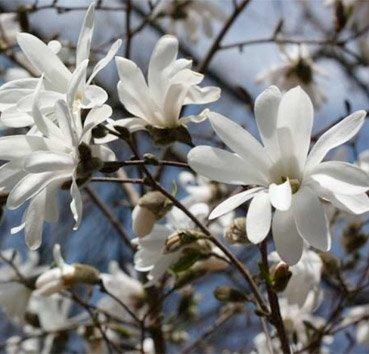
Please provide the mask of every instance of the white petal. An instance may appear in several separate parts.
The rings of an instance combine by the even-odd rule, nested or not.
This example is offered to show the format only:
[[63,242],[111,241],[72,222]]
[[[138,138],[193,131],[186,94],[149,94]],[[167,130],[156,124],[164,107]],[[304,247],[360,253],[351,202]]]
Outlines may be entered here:
[[11,107],[15,104],[21,99],[33,93],[35,89],[26,89],[16,88],[14,89],[0,90],[0,111],[3,111]]
[[279,147],[277,133],[277,125],[278,109],[282,95],[279,89],[275,86],[271,86],[260,94],[255,101],[255,117],[256,121],[260,134],[263,143],[268,152],[269,156],[274,157],[277,162],[279,155]]
[[9,135],[11,136],[0,137],[0,160],[10,160],[15,158],[22,157],[27,154],[33,151],[47,149],[47,141],[45,138],[41,137],[25,135]]
[[279,137],[279,145],[281,146],[287,144],[286,149],[292,150],[296,160],[296,167],[300,172],[305,164],[310,144],[313,121],[313,105],[308,95],[298,86],[286,92],[281,99],[278,111],[277,126],[278,130],[282,130],[286,129],[290,132],[292,139],[292,145],[291,147],[290,142],[286,141],[285,136]]
[[269,186],[269,195],[271,204],[277,209],[282,211],[290,209],[292,197],[292,192],[289,180],[288,179],[283,183],[278,185],[274,183]]
[[188,153],[188,162],[191,168],[201,175],[210,179],[225,183],[234,184],[263,184],[265,181],[250,164],[237,155],[224,150],[208,146],[197,146]]
[[37,173],[49,171],[66,170],[73,170],[76,164],[74,160],[71,156],[67,154],[57,153],[46,151],[39,151],[31,154],[27,156],[24,160],[24,168],[29,172],[33,173]]
[[76,134],[76,129],[74,121],[70,111],[65,101],[60,100],[56,102],[55,107],[55,115],[57,119],[60,128],[64,135],[64,139],[66,140],[66,144],[77,146],[78,140]]
[[165,121],[161,122],[164,127],[175,127],[178,125],[178,121],[186,93],[186,87],[181,84],[174,84],[169,87],[165,96],[163,106]]
[[39,80],[38,78],[22,78],[24,79],[19,79],[10,81],[3,84],[0,88],[0,90],[15,89],[34,89],[36,86]]
[[84,122],[83,132],[83,136],[84,136],[90,132],[93,128],[100,124],[104,122],[112,115],[112,111],[111,107],[107,105],[102,105],[104,106],[94,108],[90,110]]
[[337,207],[346,211],[357,215],[365,213],[369,211],[369,198],[367,194],[363,193],[362,194],[352,195],[335,194],[334,196],[336,200],[339,203],[334,203]]
[[191,104],[204,104],[216,101],[220,98],[221,91],[220,88],[211,86],[205,87],[201,87],[194,85],[189,88],[186,97],[184,101],[184,105]]
[[73,230],[77,230],[82,220],[82,214],[83,208],[82,197],[76,182],[73,178],[70,190],[70,192],[72,197],[72,201],[71,201],[70,206],[75,222],[75,226],[74,224]]
[[13,106],[3,111],[0,117],[0,122],[3,126],[11,128],[17,128],[26,127],[34,124],[34,121],[31,115],[27,113],[19,111],[17,107]]
[[157,102],[161,102],[161,98],[164,92],[162,92],[164,88],[163,81],[168,79],[164,76],[165,70],[171,66],[175,61],[177,57],[178,51],[178,41],[174,36],[166,35],[161,37],[155,46],[155,47],[151,56],[148,71],[148,82],[150,89],[151,93]]
[[330,247],[330,238],[327,220],[323,206],[313,191],[307,187],[302,187],[294,196],[293,207],[293,211],[295,218],[297,228],[301,236],[309,245],[322,251],[328,251]]
[[369,189],[369,178],[367,174],[358,167],[345,162],[335,161],[328,161],[320,164],[311,171],[311,178],[320,184],[320,186],[336,194],[343,194],[347,195],[354,194],[361,194]]
[[260,173],[264,176],[268,176],[268,168],[270,165],[266,152],[260,143],[249,133],[236,123],[218,113],[210,112],[208,115],[213,128],[222,141],[232,150],[252,165],[254,169],[260,170]]
[[122,43],[122,39],[117,39],[112,45],[105,57],[102,58],[95,66],[92,73],[89,78],[87,82],[88,86],[89,85],[98,73],[107,66],[117,53]]
[[57,55],[40,40],[36,37],[27,33],[19,33],[17,36],[18,43],[22,50],[35,68],[45,75],[46,80],[58,91],[65,92],[66,91],[71,74],[67,68],[62,62]]
[[335,125],[323,134],[318,140],[313,147],[309,154],[305,169],[309,169],[313,168],[322,161],[326,154],[332,149],[346,142],[356,135],[362,126],[366,115],[366,111],[356,111]]
[[107,146],[101,145],[90,145],[90,148],[93,156],[98,158],[103,161],[115,161],[116,159],[115,153]]
[[235,209],[239,206],[255,196],[255,194],[259,193],[263,189],[259,187],[257,188],[253,188],[230,197],[221,203],[213,210],[209,216],[209,219],[214,219],[227,213]]
[[96,107],[101,106],[106,102],[108,98],[108,94],[105,90],[98,86],[92,85],[90,85],[85,88],[83,100],[81,106],[83,108],[92,108]]
[[269,232],[271,225],[272,213],[271,206],[269,198],[268,193],[263,192],[257,194],[252,200],[249,207],[246,220],[246,231],[248,239],[253,243],[257,244],[265,239]]
[[77,45],[76,58],[76,62],[77,66],[85,60],[89,58],[91,44],[94,27],[94,17],[95,3],[93,2],[89,7],[85,15],[83,23],[79,37]]
[[24,177],[12,190],[9,195],[7,199],[7,207],[10,209],[16,209],[26,201],[34,196],[40,192],[44,188],[55,180],[65,176],[56,175],[55,172],[44,172],[42,173],[34,174],[30,174]]
[[70,81],[68,85],[67,94],[67,102],[70,108],[72,108],[73,104],[76,99],[81,99],[83,98],[83,94],[86,83],[86,75],[88,63],[88,59],[87,59],[77,66],[73,73]]
[[40,247],[42,240],[42,231],[45,213],[46,190],[43,190],[32,200],[26,212],[25,221],[25,238],[27,246],[32,250],[35,250]]
[[296,226],[294,218],[291,210],[286,211],[282,211],[276,210],[274,214],[272,225],[273,238],[277,252],[281,259],[286,262],[290,265],[294,265],[301,259],[303,248],[303,241],[298,232]]

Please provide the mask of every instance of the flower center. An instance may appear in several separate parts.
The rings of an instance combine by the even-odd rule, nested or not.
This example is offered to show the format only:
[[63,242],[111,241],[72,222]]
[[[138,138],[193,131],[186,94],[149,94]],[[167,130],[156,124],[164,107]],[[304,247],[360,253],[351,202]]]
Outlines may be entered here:
[[[300,181],[298,179],[294,178],[290,179],[289,180],[292,192],[292,194],[296,193],[299,189],[300,185]],[[284,183],[287,179],[287,177],[283,176],[282,177],[282,183]]]

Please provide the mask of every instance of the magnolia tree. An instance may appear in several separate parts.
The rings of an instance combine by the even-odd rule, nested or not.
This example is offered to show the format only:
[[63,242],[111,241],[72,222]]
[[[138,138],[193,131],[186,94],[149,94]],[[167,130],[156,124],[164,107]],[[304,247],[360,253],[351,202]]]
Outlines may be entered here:
[[[322,19],[309,1],[290,2],[285,16],[300,10],[300,23],[316,26],[313,37],[297,35],[287,29],[282,16],[269,36],[234,42],[225,38],[238,19],[251,19],[252,0],[136,0],[81,2],[68,6],[56,0],[1,4],[0,41],[4,83],[0,88],[1,135],[0,142],[0,190],[4,224],[2,242],[17,233],[25,235],[16,250],[2,246],[0,261],[1,352],[8,353],[269,353],[292,353],[367,352],[369,345],[369,264],[366,228],[369,205],[369,150],[357,144],[357,135],[365,123],[365,105],[353,111],[350,96],[358,89],[368,101],[369,84],[364,73],[369,64],[369,2],[336,0],[319,3],[328,15]],[[267,86],[263,89],[238,88],[209,67],[217,53],[235,49],[254,48],[262,44],[275,47],[281,55],[279,64],[251,78]],[[39,33],[31,20],[36,13],[50,13],[58,18],[67,13],[84,13],[77,41],[65,41],[61,34]],[[89,245],[72,250],[66,246],[71,238],[83,237],[74,231],[92,223],[86,206],[92,203],[117,241],[106,239],[107,249],[117,247],[123,252],[115,258],[95,242],[105,234],[90,224]],[[345,93],[345,112],[329,119],[329,124],[314,123],[314,110],[319,117],[330,96],[320,85],[321,76],[333,86],[349,80],[352,90]],[[124,32],[120,37],[111,36],[102,45],[92,45],[94,31],[105,32],[108,22],[95,27],[95,17],[102,12],[121,16]],[[161,34],[152,43],[147,72],[136,64],[130,52],[144,48],[142,36],[147,30]],[[243,115],[252,112],[252,124],[219,113],[216,107],[226,99],[238,100]],[[346,76],[330,77],[319,63],[322,58],[340,67]],[[108,64],[116,79],[108,84],[98,79]],[[45,224],[56,224],[64,229],[62,236],[54,239]],[[206,49],[200,58],[189,50],[194,44]],[[89,257],[94,243],[102,262]],[[101,196],[108,187],[114,189],[114,198]],[[6,211],[20,209],[24,216]]]

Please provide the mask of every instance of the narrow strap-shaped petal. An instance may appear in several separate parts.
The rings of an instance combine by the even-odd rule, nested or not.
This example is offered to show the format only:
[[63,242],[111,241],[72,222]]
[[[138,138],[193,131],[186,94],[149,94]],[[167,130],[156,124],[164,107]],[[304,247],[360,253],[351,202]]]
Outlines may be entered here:
[[197,146],[190,151],[187,156],[190,167],[199,174],[212,180],[225,183],[234,184],[241,184],[251,185],[249,184],[265,185],[266,183],[264,178],[255,167],[237,155],[218,148],[207,146]]
[[94,108],[90,110],[84,122],[83,131],[81,140],[88,141],[90,138],[90,133],[93,128],[100,124],[104,122],[112,115],[112,111],[111,107],[107,105],[102,105],[104,106]]
[[70,189],[70,193],[72,197],[72,201],[71,201],[70,206],[75,222],[75,226],[74,224],[73,230],[77,230],[82,220],[82,214],[83,208],[82,197],[80,191],[74,178],[73,177],[72,184]]
[[255,101],[255,117],[258,128],[260,133],[261,139],[269,155],[276,161],[278,161],[280,157],[279,147],[277,133],[277,127],[278,109],[282,95],[279,89],[275,86],[271,86],[260,94]]
[[258,193],[264,189],[260,187],[256,187],[258,188],[253,188],[243,192],[239,193],[228,198],[217,206],[211,213],[209,216],[209,219],[214,219],[228,213],[255,196]]
[[76,99],[82,100],[83,98],[84,89],[86,84],[86,75],[88,63],[88,59],[87,59],[82,62],[82,63],[78,65],[73,73],[70,81],[68,85],[67,96],[67,102],[70,108],[72,108],[73,104]]
[[270,230],[272,217],[272,210],[270,201],[268,193],[262,192],[254,196],[250,204],[247,215],[246,222],[246,231],[247,237],[251,242],[256,244],[264,240],[268,234]]
[[247,161],[264,176],[267,178],[269,174],[268,169],[271,165],[265,150],[261,144],[248,132],[236,123],[225,117],[215,112],[210,112],[208,115],[213,128],[217,134],[228,147]]
[[313,168],[320,163],[328,152],[332,149],[338,146],[343,144],[349,140],[358,133],[363,124],[365,119],[366,113],[365,111],[356,111],[335,125],[327,131],[320,137],[311,150],[308,157],[305,169],[309,170]]
[[91,44],[94,27],[94,16],[95,4],[93,1],[89,7],[84,18],[83,24],[80,32],[77,44],[76,57],[76,64],[77,66],[83,62],[84,60],[89,58]]
[[71,73],[54,52],[38,38],[28,33],[19,33],[17,36],[18,43],[22,50],[35,68],[44,74],[46,80],[59,92],[66,92]]
[[[290,132],[290,136],[293,144],[285,139],[286,133],[283,136],[279,137],[279,146],[288,145],[281,151],[292,151],[296,161],[296,167],[298,171],[302,171],[305,165],[306,159],[310,144],[313,121],[313,105],[308,95],[299,87],[299,86],[288,91],[283,95],[278,108],[277,128],[277,132],[287,130]],[[283,160],[284,156],[281,157]]]
[[107,66],[117,53],[122,43],[122,39],[117,39],[112,45],[105,57],[102,58],[95,66],[87,82],[87,85],[89,85],[98,73]]
[[287,263],[291,266],[295,264],[300,260],[302,255],[304,242],[299,233],[296,227],[295,221],[291,208],[290,210],[284,211],[276,210],[274,214],[272,225],[273,238],[277,252],[281,259]]
[[334,194],[334,200],[330,199],[330,200],[336,207],[345,211],[353,214],[358,215],[365,213],[369,211],[369,196],[365,193],[361,193],[363,194],[352,195]]
[[303,187],[294,195],[293,204],[293,213],[295,218],[296,226],[301,236],[309,245],[322,251],[329,251],[331,244],[330,237],[328,228],[328,224],[324,209],[318,198],[313,191],[308,187]]
[[49,171],[68,170],[73,170],[75,162],[71,155],[59,153],[47,151],[37,151],[27,156],[24,160],[24,166],[25,170],[31,173],[37,173]]
[[333,193],[349,195],[361,194],[369,189],[369,177],[365,172],[355,165],[349,163],[338,161],[328,161],[320,164],[314,168],[311,172],[310,178],[319,183],[320,186]]

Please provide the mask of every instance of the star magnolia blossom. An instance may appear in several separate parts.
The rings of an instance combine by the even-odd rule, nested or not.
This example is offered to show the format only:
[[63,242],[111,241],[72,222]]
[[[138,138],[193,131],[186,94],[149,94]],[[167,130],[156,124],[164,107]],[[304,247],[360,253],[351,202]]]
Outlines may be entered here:
[[[23,52],[36,70],[44,75],[45,83],[40,94],[40,108],[46,115],[52,115],[55,102],[59,100],[67,101],[73,109],[98,107],[105,103],[108,97],[106,92],[101,88],[91,83],[97,74],[110,62],[117,52],[121,44],[121,40],[117,40],[112,46],[105,57],[95,65],[89,78],[86,78],[86,72],[81,68],[87,67],[94,25],[94,10],[95,6],[93,2],[87,11],[79,37],[76,52],[76,70],[82,70],[84,75],[74,93],[70,89],[77,75],[73,75],[56,54],[60,48],[60,43],[53,41],[46,45],[38,38],[28,33],[19,33],[17,37],[18,43]],[[8,82],[0,87],[0,101],[1,123],[8,127],[24,127],[33,125],[32,111],[33,95],[38,82],[37,78],[27,78]]]
[[281,51],[281,58],[283,62],[281,64],[261,73],[257,78],[257,82],[264,82],[269,85],[275,85],[284,91],[286,91],[298,85],[307,93],[316,107],[318,107],[324,102],[326,98],[316,79],[320,77],[326,76],[326,73],[314,62],[309,53],[307,46],[302,45],[289,48],[280,47]]
[[[151,57],[148,70],[148,80],[147,84],[141,71],[133,61],[120,57],[116,57],[117,68],[120,80],[117,87],[120,100],[125,107],[134,117],[112,121],[110,128],[113,129],[113,125],[121,125],[133,131],[141,130],[148,126],[163,129],[180,127],[190,121],[199,122],[206,118],[207,109],[197,116],[180,117],[182,106],[190,104],[204,104],[216,101],[220,96],[220,89],[215,87],[199,87],[198,85],[203,80],[204,76],[191,70],[192,60],[177,59],[178,49],[178,41],[174,36],[166,35],[157,42]],[[113,140],[117,138],[110,135],[105,141]]]
[[346,315],[345,314],[345,319],[342,325],[347,325],[355,322],[357,326],[356,327],[356,341],[360,344],[364,346],[369,347],[369,323],[368,319],[369,313],[369,305],[359,305],[361,306],[356,306],[350,309]]
[[[141,282],[136,279],[131,277],[119,268],[118,264],[112,261],[109,265],[109,273],[104,273],[100,275],[103,284],[110,294],[113,294],[127,305],[129,309],[135,312],[141,303],[145,295],[144,288]],[[120,318],[130,319],[130,317],[124,309],[113,299],[109,296],[105,296],[98,302],[98,307],[105,310],[111,314]]]
[[[171,236],[174,236],[178,231],[182,231],[194,228],[193,222],[179,209],[174,208],[166,216],[167,224],[155,224],[151,233],[144,237],[137,238],[133,240],[133,244],[138,244],[138,250],[134,256],[135,269],[142,272],[149,272],[148,277],[149,281],[145,286],[150,286],[158,282],[168,269],[181,259],[184,255],[182,246],[177,249],[170,252],[167,248],[167,243]],[[204,203],[197,203],[188,208],[197,218],[205,219],[209,213],[209,207]],[[228,263],[215,257],[211,257],[205,261],[205,266],[210,270],[217,270],[226,268]],[[212,253],[220,256],[225,257],[222,251],[216,247],[212,246]],[[220,231],[224,231],[223,226]]]
[[[32,293],[32,289],[21,282],[13,267],[7,265],[0,267],[0,307],[13,321],[22,323],[24,321],[24,317]],[[38,266],[39,256],[35,253],[29,252],[27,259],[23,262],[18,254],[13,257],[13,250],[8,250],[1,253],[7,260],[13,260],[13,263],[17,268],[23,277],[30,280],[38,275],[45,270],[45,267]]]
[[[41,78],[34,94],[32,113],[35,124],[34,134],[22,135],[13,135],[0,138],[0,159],[9,161],[0,167],[0,191],[9,193],[7,204],[7,209],[16,209],[30,199],[29,205],[24,214],[22,225],[12,229],[12,233],[18,232],[24,228],[27,245],[32,249],[38,248],[42,240],[42,227],[44,221],[56,222],[58,218],[58,210],[56,196],[57,190],[71,182],[70,191],[72,197],[71,208],[76,222],[74,229],[78,229],[82,216],[82,199],[77,183],[78,179],[82,181],[88,178],[94,167],[89,164],[101,160],[105,161],[114,159],[114,155],[111,150],[103,146],[90,145],[91,131],[94,127],[107,119],[111,114],[111,108],[105,105],[91,109],[82,126],[80,113],[71,111],[66,102],[61,100],[55,103],[53,114],[56,119],[55,123],[43,115],[40,108],[40,92],[42,84]],[[72,93],[80,85],[86,66],[77,72],[70,89]]]
[[[272,86],[261,94],[255,102],[255,115],[263,145],[241,127],[227,118],[215,113],[210,114],[209,118],[216,133],[234,153],[208,146],[197,146],[188,153],[188,161],[191,168],[201,175],[224,183],[254,186],[249,189],[230,197],[213,210],[210,219],[218,217],[234,209],[251,199],[246,222],[246,229],[249,240],[254,243],[259,243],[268,235],[271,225],[276,249],[281,259],[292,265],[301,259],[304,242],[322,251],[329,251],[331,242],[325,211],[321,199],[330,202],[339,208],[358,214],[369,211],[369,198],[365,193],[369,188],[369,178],[360,168],[348,163],[337,161],[321,162],[328,151],[346,142],[356,134],[363,124],[366,112],[358,111],[347,117],[323,134],[309,152],[313,119],[313,108],[310,98],[299,86],[282,95],[278,88]],[[272,220],[272,206],[276,209]]]
[[213,21],[224,22],[227,16],[213,3],[207,0],[198,0],[194,1],[182,0],[177,1],[169,0],[161,0],[154,9],[152,14],[152,18],[160,18],[162,17],[170,19],[169,28],[169,33],[173,34],[182,32],[177,27],[183,26],[187,34],[189,40],[193,42],[197,42],[199,36],[198,34],[200,26],[208,38],[213,37]]

